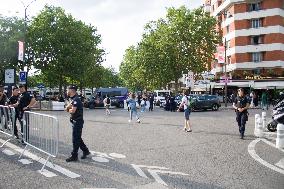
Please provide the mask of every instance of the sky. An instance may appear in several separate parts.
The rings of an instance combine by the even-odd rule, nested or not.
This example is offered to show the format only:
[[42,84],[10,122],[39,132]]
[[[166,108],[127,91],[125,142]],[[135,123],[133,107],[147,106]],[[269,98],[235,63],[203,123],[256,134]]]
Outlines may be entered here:
[[166,7],[179,7],[183,5],[190,9],[197,8],[203,4],[203,0],[35,0],[37,1],[29,0],[0,0],[0,14],[7,16],[13,16],[24,17],[24,6],[30,5],[27,10],[27,14],[29,18],[38,14],[45,4],[59,6],[65,9],[66,13],[72,14],[77,20],[81,20],[87,24],[90,24],[98,28],[98,32],[102,37],[102,42],[101,47],[105,49],[106,53],[106,60],[102,65],[106,67],[112,67],[117,71],[119,71],[119,66],[122,61],[125,50],[132,45],[136,45],[141,39],[141,38],[145,24],[151,21],[156,20],[166,15]]

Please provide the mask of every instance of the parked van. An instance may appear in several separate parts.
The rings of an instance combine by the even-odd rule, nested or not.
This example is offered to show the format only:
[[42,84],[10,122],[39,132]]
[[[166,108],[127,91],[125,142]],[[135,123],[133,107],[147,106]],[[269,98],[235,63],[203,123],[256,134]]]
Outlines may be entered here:
[[155,90],[154,93],[154,102],[157,106],[161,106],[162,104],[166,102],[166,97],[171,95],[171,91],[169,90]]

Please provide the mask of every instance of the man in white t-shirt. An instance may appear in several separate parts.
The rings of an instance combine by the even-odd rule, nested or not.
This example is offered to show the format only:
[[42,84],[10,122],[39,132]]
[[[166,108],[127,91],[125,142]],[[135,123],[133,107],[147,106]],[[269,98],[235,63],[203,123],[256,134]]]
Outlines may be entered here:
[[186,91],[183,92],[183,97],[180,105],[180,109],[183,105],[185,120],[184,131],[188,132],[192,132],[191,125],[189,120],[190,110],[189,103],[189,99],[188,99]]

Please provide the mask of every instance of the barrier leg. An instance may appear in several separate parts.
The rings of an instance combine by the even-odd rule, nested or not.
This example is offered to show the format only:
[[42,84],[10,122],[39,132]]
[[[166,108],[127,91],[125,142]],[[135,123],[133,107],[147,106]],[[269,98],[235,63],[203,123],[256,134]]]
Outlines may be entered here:
[[0,147],[1,148],[7,143],[11,140],[13,139],[11,138],[10,138],[4,142]]
[[29,145],[26,145],[19,158],[20,159],[22,157],[28,146]]
[[43,166],[40,171],[41,173],[44,169],[44,168],[46,165],[50,157],[50,155],[49,155],[46,160]]

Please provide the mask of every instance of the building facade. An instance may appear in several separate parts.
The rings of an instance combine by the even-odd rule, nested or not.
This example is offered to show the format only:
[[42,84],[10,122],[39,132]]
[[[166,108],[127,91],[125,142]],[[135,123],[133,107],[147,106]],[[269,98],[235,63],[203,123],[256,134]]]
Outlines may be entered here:
[[279,78],[284,77],[284,0],[206,0],[205,3],[210,14],[217,19],[218,23],[216,27],[222,37],[223,44],[218,45],[225,45],[226,49],[226,66],[223,64],[219,64],[215,61],[212,65],[212,72],[219,77],[226,71],[233,80],[259,80],[267,78]]

